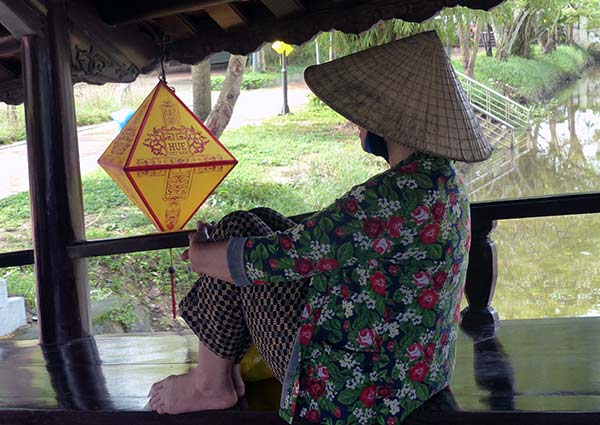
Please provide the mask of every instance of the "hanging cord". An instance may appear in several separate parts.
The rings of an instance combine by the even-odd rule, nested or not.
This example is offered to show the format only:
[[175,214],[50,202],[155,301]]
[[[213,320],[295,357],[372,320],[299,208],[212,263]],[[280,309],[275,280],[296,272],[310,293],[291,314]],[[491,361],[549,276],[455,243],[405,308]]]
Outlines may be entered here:
[[159,78],[166,84],[167,84],[165,67],[165,63],[167,60],[167,39],[165,35],[164,34],[161,38],[161,74]]
[[177,311],[176,312],[175,290],[175,269],[173,263],[173,256],[172,249],[169,250],[170,254],[170,265],[168,269],[168,272],[170,276],[171,286],[172,308],[173,319],[176,319],[176,315]]

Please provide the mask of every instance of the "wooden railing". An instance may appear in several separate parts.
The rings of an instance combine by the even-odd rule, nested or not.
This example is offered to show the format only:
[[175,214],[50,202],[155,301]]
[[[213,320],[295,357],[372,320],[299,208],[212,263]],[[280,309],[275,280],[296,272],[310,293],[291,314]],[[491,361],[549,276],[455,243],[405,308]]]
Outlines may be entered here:
[[[497,275],[497,256],[492,234],[498,220],[600,213],[600,193],[589,193],[555,196],[551,196],[500,201],[475,203],[471,204],[472,226],[472,240],[465,292],[469,306],[463,311],[463,327],[471,328],[494,323],[498,316],[491,306]],[[71,258],[83,258],[182,247],[188,246],[188,231],[184,231],[111,239],[84,241],[70,245],[66,251]],[[0,254],[0,268],[33,264],[33,251],[26,250]],[[303,214],[292,218],[300,220],[309,214]]]

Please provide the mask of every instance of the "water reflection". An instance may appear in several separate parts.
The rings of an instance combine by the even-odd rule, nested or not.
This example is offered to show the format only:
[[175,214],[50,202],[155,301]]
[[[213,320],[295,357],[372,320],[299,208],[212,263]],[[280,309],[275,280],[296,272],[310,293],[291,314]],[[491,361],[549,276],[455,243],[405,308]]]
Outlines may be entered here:
[[[600,315],[600,264],[596,261],[600,254],[600,215],[591,215],[500,221],[493,236],[498,248],[499,275],[495,298],[493,304],[503,319]],[[470,196],[472,201],[484,201],[538,196],[600,191],[600,67],[593,67],[580,79],[564,90],[548,104],[551,114],[549,119],[532,123],[529,137],[517,137],[513,146],[497,146],[491,160],[471,166],[463,172],[470,187]]]
[[[579,80],[560,93],[548,106],[551,112],[550,118],[545,121],[532,122],[531,139],[517,134],[514,146],[497,146],[491,159],[483,163],[471,166],[465,173],[466,180],[470,182],[471,200],[478,201],[595,191],[600,191],[600,84],[600,67],[594,67]],[[487,174],[491,177],[487,181],[480,178]]]

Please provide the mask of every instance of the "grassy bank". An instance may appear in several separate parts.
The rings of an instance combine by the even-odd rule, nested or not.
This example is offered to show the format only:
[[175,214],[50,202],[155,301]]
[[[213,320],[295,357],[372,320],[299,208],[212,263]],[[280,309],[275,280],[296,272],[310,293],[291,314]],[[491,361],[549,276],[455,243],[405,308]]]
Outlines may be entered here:
[[[268,120],[262,125],[245,127],[225,132],[221,140],[240,162],[237,166],[198,212],[191,224],[198,220],[213,221],[232,211],[260,206],[269,206],[287,215],[314,211],[327,205],[351,187],[383,169],[383,163],[357,148],[357,131],[336,114],[316,104],[312,109]],[[177,326],[169,319],[170,300],[167,270],[169,263],[169,251],[160,251],[93,258],[89,260],[89,274],[92,300],[98,302],[113,297],[118,300],[112,310],[104,313],[97,319],[118,318],[124,329],[133,329],[131,309],[144,310],[152,319],[152,329],[162,330]],[[83,178],[83,188],[87,239],[137,235],[155,231],[146,219],[102,170]],[[29,248],[31,241],[31,231],[29,221],[29,202],[26,192],[0,200],[0,252]],[[10,294],[24,295],[31,311],[35,306],[34,280],[31,266],[2,270],[0,277],[6,277]],[[186,272],[183,263],[177,259],[178,249],[174,253],[177,272],[178,297],[183,296],[193,282],[195,276]]]
[[[569,82],[579,77],[584,70],[593,63],[593,58],[587,51],[576,46],[560,46],[553,52],[549,54],[543,54],[538,46],[533,46],[533,57],[529,59],[515,56],[511,56],[505,61],[501,61],[481,53],[477,58],[474,75],[476,80],[497,90],[518,101],[529,104],[539,102],[549,97]],[[464,69],[459,59],[453,59],[453,65],[461,73]]]

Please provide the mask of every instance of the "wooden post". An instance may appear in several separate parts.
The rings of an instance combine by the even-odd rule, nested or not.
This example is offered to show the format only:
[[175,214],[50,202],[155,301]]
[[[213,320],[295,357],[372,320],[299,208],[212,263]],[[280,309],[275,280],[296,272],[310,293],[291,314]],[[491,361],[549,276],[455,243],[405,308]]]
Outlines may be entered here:
[[26,35],[21,38],[21,46],[29,170],[31,209],[34,243],[34,251],[40,333],[40,342],[47,346],[64,344],[90,336],[89,294],[86,259],[70,259],[66,250],[69,244],[85,239],[82,195],[71,70],[70,45],[65,0],[48,0],[45,38],[34,35]]
[[495,245],[490,236],[496,226],[496,221],[473,213],[472,218],[472,238],[466,282],[465,295],[469,304],[461,313],[461,327],[468,329],[475,329],[496,324],[498,320],[498,314],[490,305],[494,294],[497,278],[497,254]]

